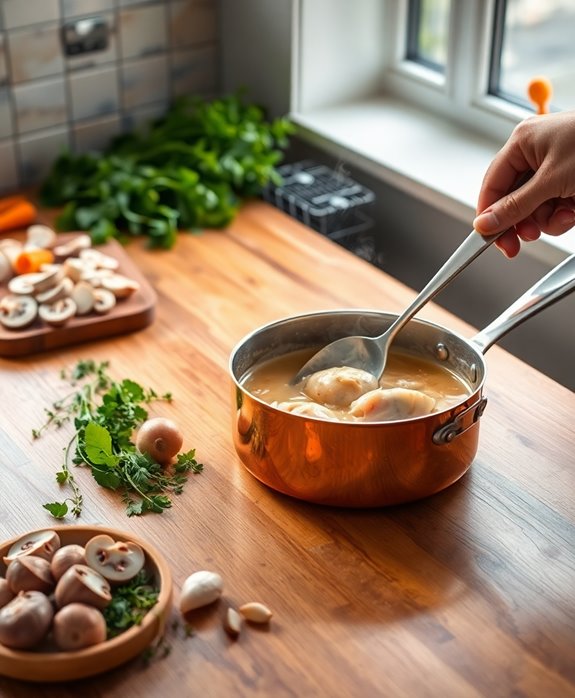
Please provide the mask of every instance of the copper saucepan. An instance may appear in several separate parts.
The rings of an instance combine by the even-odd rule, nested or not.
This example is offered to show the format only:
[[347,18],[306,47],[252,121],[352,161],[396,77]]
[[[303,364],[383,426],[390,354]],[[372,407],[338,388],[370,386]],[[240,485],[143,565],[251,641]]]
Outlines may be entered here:
[[381,335],[398,316],[373,310],[348,310],[323,311],[285,318],[258,328],[239,342],[230,356],[233,402],[233,439],[236,450],[245,467],[259,480],[277,491],[311,502],[348,507],[375,507],[417,500],[440,491],[457,481],[470,467],[478,449],[479,421],[488,400],[482,395],[487,371],[483,353],[510,330],[575,289],[575,258],[574,254],[536,284],[486,328],[469,340],[439,325],[417,319],[411,320],[394,340],[394,347],[440,362],[461,378],[471,388],[468,397],[449,409],[422,417],[388,422],[352,422],[330,421],[282,411],[253,396],[242,385],[242,380],[257,363],[300,349],[319,347],[346,335]]

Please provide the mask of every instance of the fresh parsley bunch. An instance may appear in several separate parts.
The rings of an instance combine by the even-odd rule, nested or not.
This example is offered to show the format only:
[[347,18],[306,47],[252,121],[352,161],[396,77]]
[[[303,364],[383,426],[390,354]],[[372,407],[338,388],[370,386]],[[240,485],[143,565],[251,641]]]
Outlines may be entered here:
[[65,450],[64,463],[56,475],[57,483],[70,485],[72,496],[62,502],[47,503],[43,506],[56,518],[64,518],[69,512],[78,517],[82,512],[83,497],[68,463],[88,466],[95,480],[100,486],[119,492],[125,504],[128,516],[139,515],[149,512],[161,513],[172,505],[170,495],[181,493],[190,473],[200,473],[204,467],[195,459],[195,449],[179,454],[173,467],[167,470],[146,454],[139,453],[131,439],[133,432],[149,417],[145,406],[156,400],[172,401],[171,393],[159,395],[152,389],[146,389],[131,379],[116,381],[108,374],[108,362],[89,361],[79,361],[69,376],[64,370],[61,377],[68,380],[75,389],[64,398],[53,403],[50,409],[46,409],[47,420],[39,430],[33,430],[33,438],[39,438],[44,430],[51,426],[58,428],[71,420],[76,430]]
[[178,100],[163,118],[153,123],[145,134],[133,133],[116,138],[103,154],[63,154],[58,158],[40,191],[41,203],[48,206],[65,206],[56,223],[60,230],[88,230],[95,244],[126,235],[148,235],[150,247],[171,248],[175,242],[178,230],[224,227],[233,219],[243,198],[257,195],[268,183],[281,181],[276,168],[288,143],[288,135],[294,132],[293,125],[286,119],[266,120],[262,109],[252,104],[245,104],[239,94],[211,101],[190,98]]

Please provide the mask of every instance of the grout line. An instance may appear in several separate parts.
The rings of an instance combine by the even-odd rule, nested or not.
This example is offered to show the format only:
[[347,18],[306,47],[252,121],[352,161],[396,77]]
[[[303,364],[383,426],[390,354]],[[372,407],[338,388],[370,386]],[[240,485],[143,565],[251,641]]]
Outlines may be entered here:
[[70,70],[68,61],[68,57],[65,51],[62,36],[62,30],[65,22],[64,13],[64,0],[59,0],[60,8],[60,20],[59,33],[60,49],[62,52],[64,65],[63,72],[66,101],[66,123],[68,130],[68,146],[72,152],[75,148],[75,138],[73,130],[72,93],[70,82]]

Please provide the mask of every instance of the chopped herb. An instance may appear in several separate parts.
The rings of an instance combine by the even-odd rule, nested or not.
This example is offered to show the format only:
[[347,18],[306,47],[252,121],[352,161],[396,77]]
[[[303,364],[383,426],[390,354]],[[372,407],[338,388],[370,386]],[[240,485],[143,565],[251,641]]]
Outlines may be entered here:
[[139,453],[131,440],[133,431],[147,419],[148,413],[144,406],[158,400],[172,401],[171,393],[159,395],[152,389],[146,389],[131,379],[116,381],[108,373],[108,362],[97,363],[90,360],[78,362],[71,372],[62,371],[60,375],[76,388],[65,397],[53,403],[50,409],[45,410],[47,418],[41,428],[32,431],[33,438],[38,439],[48,427],[59,428],[72,421],[76,430],[65,449],[64,462],[56,475],[58,485],[70,487],[73,495],[62,502],[47,503],[43,506],[56,518],[64,518],[69,512],[76,517],[82,513],[83,498],[70,467],[70,462],[76,465],[89,467],[96,482],[101,486],[118,492],[125,505],[128,516],[141,515],[147,512],[160,513],[173,505],[169,495],[180,495],[190,473],[197,474],[204,468],[195,458],[195,449],[179,454],[172,468],[163,467],[148,455]]
[[111,603],[103,611],[107,627],[108,639],[115,637],[134,625],[139,625],[148,611],[158,602],[159,590],[154,586],[152,576],[142,569],[134,578],[125,584],[117,587],[113,591]]

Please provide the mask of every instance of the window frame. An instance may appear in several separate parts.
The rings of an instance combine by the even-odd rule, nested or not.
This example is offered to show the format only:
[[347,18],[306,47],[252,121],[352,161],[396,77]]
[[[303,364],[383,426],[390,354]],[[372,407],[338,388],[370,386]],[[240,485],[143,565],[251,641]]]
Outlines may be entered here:
[[530,108],[488,93],[493,76],[491,55],[492,38],[496,25],[497,0],[452,0],[450,13],[446,71],[442,74],[406,57],[406,47],[409,7],[409,0],[398,0],[387,4],[386,26],[384,39],[390,46],[382,87],[386,93],[398,96],[433,112],[457,121],[473,130],[499,140],[508,136],[511,129],[521,120],[533,113]]

